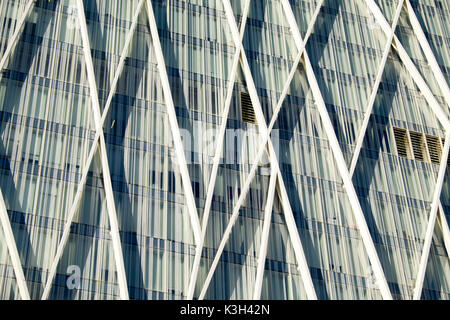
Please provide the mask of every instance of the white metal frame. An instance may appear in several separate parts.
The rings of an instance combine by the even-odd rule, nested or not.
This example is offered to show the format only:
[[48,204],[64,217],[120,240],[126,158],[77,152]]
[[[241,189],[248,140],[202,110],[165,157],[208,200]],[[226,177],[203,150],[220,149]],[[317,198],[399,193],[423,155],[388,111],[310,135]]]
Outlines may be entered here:
[[[424,244],[414,290],[413,295],[413,299],[418,300],[421,298],[422,291],[432,238],[433,233],[436,222],[437,213],[440,202],[439,200],[447,166],[447,161],[450,144],[449,140],[450,136],[450,121],[445,113],[440,106],[418,70],[397,37],[394,35],[395,48],[410,74],[413,79],[445,130],[446,130],[446,138],[442,154],[440,167],[432,199],[430,214],[426,232]],[[442,81],[443,77],[432,52],[411,6],[408,0],[405,0],[409,15],[411,24],[421,46],[425,54],[434,75],[438,82],[448,107],[450,102],[450,94],[445,79]],[[387,35],[393,32],[377,5],[373,0],[365,0],[369,8],[384,31]],[[447,239],[447,244],[449,237],[449,229],[443,228],[444,240]],[[445,216],[443,213],[439,215],[443,226],[447,224]]]
[[[450,105],[450,91],[445,78],[442,73],[437,61],[432,50],[422,29],[419,21],[413,9],[409,0],[405,0],[410,21],[414,32],[425,55],[427,59],[433,74],[440,88],[446,102],[449,107]],[[438,214],[441,229],[442,229],[444,241],[446,248],[447,254],[450,258],[450,232],[443,209],[441,204],[438,204],[440,208]]]
[[[401,60],[409,72],[412,78],[437,117],[444,128],[450,128],[450,121],[445,113],[442,109],[431,91],[423,78],[394,32],[394,42],[393,46],[396,50]],[[391,27],[377,5],[373,0],[365,0],[370,10],[381,27],[384,33],[389,37],[392,31]]]
[[[8,215],[7,210],[1,190],[0,191],[0,220],[4,234],[8,250],[15,275],[18,288],[22,300],[30,300],[30,294],[26,282],[20,258],[14,236]],[[26,20],[34,8],[35,0],[30,0],[25,7],[22,15],[17,23],[16,28],[0,61],[0,73],[2,72],[17,43],[22,32]]]
[[[208,223],[212,200],[215,187],[218,169],[225,139],[225,134],[229,112],[233,95],[233,91],[239,63],[240,51],[236,50],[235,57],[234,55],[225,103],[225,107],[223,111],[222,122],[220,127],[218,136],[216,138],[216,150],[214,155],[210,181],[208,186],[201,226],[201,237],[200,245],[196,247],[195,257],[187,293],[187,299],[191,300],[193,297],[197,280],[201,258],[201,254],[203,250]],[[243,12],[240,33],[241,41],[244,35],[249,8],[251,0],[246,0],[245,6]]]
[[355,149],[349,171],[351,176],[353,176],[359,157],[362,146],[366,135],[367,129],[374,105],[378,90],[384,71],[385,67],[392,45],[393,40],[400,15],[403,6],[404,0],[401,0],[395,12],[395,13],[391,30],[387,40],[376,78],[368,103],[368,105],[360,131],[357,140]]
[[[322,122],[325,130],[340,174],[343,181],[345,190],[348,196],[350,204],[352,208],[355,219],[376,278],[377,284],[384,299],[391,300],[392,296],[389,289],[385,275],[369,230],[350,176],[342,151],[340,147],[331,121],[328,114],[326,107],[307,53],[304,52],[305,65],[308,81],[311,87]],[[297,47],[300,48],[304,45],[290,5],[287,0],[282,0],[282,2],[287,18],[292,30]]]
[[16,28],[12,36],[9,40],[7,48],[4,53],[3,56],[0,61],[0,72],[2,72],[15,46],[16,45],[23,30],[23,28],[28,17],[32,11],[34,7],[36,0],[29,0],[29,2],[27,3],[23,13],[17,23]]
[[[448,86],[409,0],[401,0],[396,10],[391,27],[373,0],[364,0],[388,39],[369,100],[362,127],[358,136],[356,149],[349,170],[346,165],[305,47],[317,19],[323,0],[318,3],[304,40],[303,40],[288,0],[280,0],[293,34],[298,53],[270,122],[267,126],[242,42],[250,1],[246,1],[240,31],[237,26],[229,0],[222,0],[228,22],[236,49],[223,114],[223,119],[217,139],[212,174],[208,187],[203,218],[200,224],[184,152],[167,73],[151,0],[140,0],[128,33],[103,114],[101,115],[86,22],[82,0],[77,0],[78,15],[91,96],[96,135],[85,166],[63,231],[63,235],[51,266],[42,298],[47,300],[52,282],[70,232],[70,227],[80,202],[90,166],[97,148],[100,152],[108,213],[110,222],[114,255],[118,277],[120,299],[128,299],[128,290],[119,231],[103,130],[104,123],[128,54],[139,16],[145,4],[164,94],[176,155],[179,165],[196,246],[196,252],[188,290],[188,299],[192,298],[194,293],[220,158],[223,149],[225,129],[231,102],[235,77],[240,63],[247,83],[262,142],[232,214],[199,297],[203,299],[243,203],[264,152],[268,152],[271,166],[271,172],[258,260],[257,273],[252,299],[260,299],[275,190],[279,193],[291,241],[308,298],[313,300],[317,298],[276,155],[270,137],[271,132],[298,66],[303,57],[307,76],[339,171],[341,176],[367,253],[383,298],[392,299],[383,270],[369,231],[351,179],[357,164],[376,96],[391,46],[395,49],[427,102],[446,131],[446,137],[435,188],[433,192],[430,214],[414,292],[414,299],[420,299],[435,225],[437,219],[442,229],[447,255],[450,247],[450,235],[446,218],[439,200],[445,175],[450,144],[450,121],[397,37],[395,31],[402,8],[406,6],[413,29],[448,106],[450,106],[450,94]],[[4,200],[0,190],[0,219],[22,299],[30,298]],[[26,20],[34,8],[35,0],[30,0],[26,5],[0,63],[0,73],[4,68],[22,32]]]
[[[69,235],[71,226],[76,213],[79,206],[86,182],[89,169],[93,160],[96,151],[98,146],[100,135],[96,133],[94,141],[83,169],[81,180],[79,181],[77,191],[65,223],[62,236],[58,246],[57,251],[50,267],[43,294],[41,299],[44,300],[48,299],[53,279],[56,273],[57,266],[64,251]],[[132,39],[136,29],[139,14],[141,13],[144,0],[140,0],[140,1],[133,17],[132,23],[128,32],[118,65],[111,87],[101,120],[101,124],[102,128],[107,115],[118,84],[126,59],[128,55]]]
[[450,146],[450,127],[447,128],[446,138],[445,142],[437,179],[431,205],[431,210],[427,227],[420,263],[415,285],[413,296],[413,300],[420,300],[422,293],[423,284],[425,276],[432,239],[436,222],[437,212],[440,204],[440,200],[441,191],[444,180],[447,167],[447,163]]
[[85,60],[90,91],[92,103],[92,108],[96,132],[99,137],[99,148],[102,166],[103,179],[105,191],[107,208],[109,219],[111,236],[117,274],[118,279],[119,293],[121,299],[125,300],[129,299],[127,282],[119,230],[111,180],[107,154],[107,149],[103,132],[100,108],[91,52],[91,50],[84,10],[83,0],[77,0],[78,19],[80,26],[80,31],[82,39]]
[[441,203],[439,203],[438,221],[442,230],[443,230],[443,236],[445,248],[446,248],[447,256],[450,257],[450,244],[449,227],[445,215],[444,210]]
[[22,300],[30,300],[30,297],[23,270],[13,233],[2,193],[0,190],[0,220],[3,230],[8,250],[11,260],[20,294]]
[[[267,127],[256,90],[242,43],[240,40],[234,15],[230,4],[228,0],[223,0],[223,4],[225,9],[227,20],[232,32],[234,43],[238,50],[241,50],[241,64],[247,85],[262,139],[261,145],[246,181],[245,181],[239,198],[236,204],[225,231],[215,257],[200,294],[199,299],[203,299],[216,268],[226,243],[227,242],[234,224],[238,218],[239,210],[243,203],[252,181],[256,172],[257,166],[259,161],[266,150],[266,145],[268,145],[269,151],[269,159],[272,167],[276,170],[278,178],[278,187],[288,230],[290,235],[292,244],[303,282],[308,299],[316,300],[317,297],[307,263],[303,248],[284,184],[283,178],[278,166],[278,162],[270,137],[270,133],[274,125],[283,102],[302,56],[305,47],[300,48],[277,105],[273,113],[272,119],[268,128]],[[307,31],[311,32],[313,26],[311,23]],[[316,10],[316,17],[319,11]]]
[[271,222],[273,207],[275,192],[276,183],[277,177],[277,173],[272,166],[271,172],[265,210],[264,220],[259,253],[258,258],[257,272],[256,277],[253,295],[253,300],[260,300],[262,288],[262,284],[264,273],[265,264],[267,253],[269,234]]
[[414,32],[425,55],[434,76],[435,77],[447,104],[450,106],[450,91],[445,78],[443,75],[441,70],[431,48],[422,29],[415,13],[413,9],[409,0],[405,0],[405,2],[410,21]]
[[[276,177],[272,176],[277,173],[271,167],[271,179],[269,183],[269,188],[267,198],[263,228],[261,237],[260,252],[259,250],[257,272],[253,296],[253,300],[259,300],[261,296],[263,276],[264,272],[265,262],[267,254],[268,243],[270,226],[272,214],[274,197],[274,192],[276,184]],[[291,83],[294,75],[299,65],[303,52],[306,48],[306,44],[312,31],[324,1],[322,0],[316,4],[316,8],[309,24],[305,37],[305,44],[301,52],[300,51],[296,60],[295,60],[289,77],[285,85],[285,90],[287,90]],[[284,91],[280,99],[279,107],[281,107],[287,93],[287,91]],[[282,193],[281,189],[279,192]]]
[[165,103],[167,107],[167,112],[174,142],[175,150],[179,166],[188,209],[195,240],[196,246],[199,246],[201,242],[201,228],[198,215],[193,192],[186,161],[184,150],[173,101],[168,77],[165,64],[163,52],[159,38],[158,31],[152,7],[151,0],[147,0],[146,3],[147,13],[156,57],[165,99]]

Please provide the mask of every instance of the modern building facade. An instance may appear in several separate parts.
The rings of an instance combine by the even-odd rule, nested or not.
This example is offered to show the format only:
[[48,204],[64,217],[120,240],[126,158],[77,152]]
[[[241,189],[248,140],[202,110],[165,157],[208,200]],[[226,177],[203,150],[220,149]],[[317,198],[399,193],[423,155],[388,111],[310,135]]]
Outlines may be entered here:
[[437,299],[450,299],[449,231],[450,203],[449,149],[450,145],[450,2],[433,0],[260,0],[1,0],[0,7],[0,299]]

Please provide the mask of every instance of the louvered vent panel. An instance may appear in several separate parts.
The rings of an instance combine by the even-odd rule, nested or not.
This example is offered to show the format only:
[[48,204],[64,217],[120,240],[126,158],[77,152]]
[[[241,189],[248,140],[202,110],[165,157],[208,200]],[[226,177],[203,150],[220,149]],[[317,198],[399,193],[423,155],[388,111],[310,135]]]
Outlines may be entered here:
[[430,159],[432,163],[438,164],[440,163],[441,155],[442,152],[440,142],[438,137],[429,135],[426,135],[426,139],[429,153]]
[[245,92],[241,92],[241,103],[242,119],[244,122],[251,123],[256,123],[255,115],[249,94]]
[[393,130],[394,130],[394,134],[397,150],[397,152],[398,156],[408,158],[408,154],[409,146],[407,136],[407,131],[404,129],[394,127]]
[[410,137],[415,160],[421,161],[425,161],[425,151],[424,153],[425,147],[424,142],[423,135],[422,133],[410,131]]

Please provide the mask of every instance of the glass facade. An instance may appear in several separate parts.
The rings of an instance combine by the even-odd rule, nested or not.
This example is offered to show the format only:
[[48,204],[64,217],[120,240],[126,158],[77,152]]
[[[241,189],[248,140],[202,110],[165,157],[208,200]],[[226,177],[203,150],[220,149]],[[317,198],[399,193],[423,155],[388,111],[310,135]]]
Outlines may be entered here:
[[450,3],[436,0],[310,0],[1,0],[0,5],[0,231],[0,299],[146,299],[387,299],[450,299],[450,266],[449,262],[450,178],[446,140],[450,126]]

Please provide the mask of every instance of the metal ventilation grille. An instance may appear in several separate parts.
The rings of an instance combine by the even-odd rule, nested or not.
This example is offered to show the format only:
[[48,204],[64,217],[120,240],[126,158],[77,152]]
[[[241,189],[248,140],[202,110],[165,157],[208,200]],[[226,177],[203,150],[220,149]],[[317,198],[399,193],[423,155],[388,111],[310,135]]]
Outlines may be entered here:
[[441,155],[442,152],[440,142],[438,137],[429,135],[426,135],[426,138],[430,159],[432,163],[438,164],[440,163]]
[[242,119],[244,122],[251,123],[256,123],[255,115],[249,94],[245,92],[241,92],[241,105]]
[[413,151],[414,155],[414,159],[420,161],[425,161],[425,145],[422,133],[410,131],[410,133],[409,131]]
[[394,127],[393,130],[394,130],[394,134],[397,150],[397,152],[398,156],[408,158],[409,151],[409,145],[407,135],[407,130],[399,128]]

